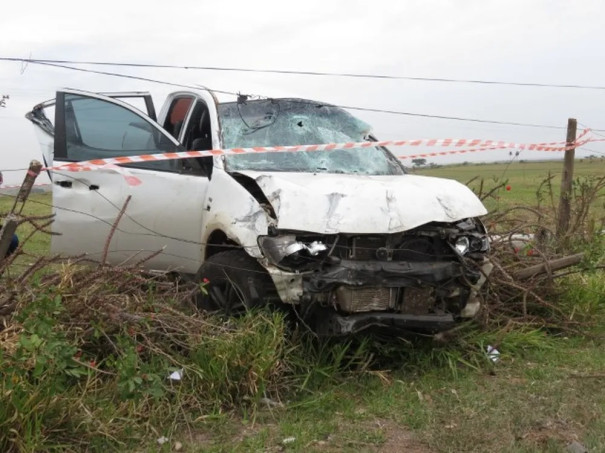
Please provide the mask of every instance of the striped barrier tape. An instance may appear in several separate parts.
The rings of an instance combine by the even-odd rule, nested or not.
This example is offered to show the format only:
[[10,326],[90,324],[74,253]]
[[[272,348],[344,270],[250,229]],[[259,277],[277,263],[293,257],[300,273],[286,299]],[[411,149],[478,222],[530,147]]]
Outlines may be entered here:
[[115,168],[116,165],[134,163],[205,157],[221,155],[233,155],[280,152],[302,152],[329,151],[343,149],[382,147],[425,146],[429,147],[438,146],[451,146],[460,147],[467,146],[471,148],[432,153],[426,153],[402,156],[400,158],[410,158],[460,153],[491,149],[502,149],[513,148],[521,150],[540,151],[562,151],[580,146],[595,139],[577,140],[589,133],[587,128],[572,145],[565,142],[535,143],[531,144],[477,139],[431,139],[376,141],[337,143],[305,145],[254,147],[173,152],[130,156],[123,156],[69,163],[43,169],[54,171],[60,170],[76,172],[93,170],[101,168]]
[[398,156],[399,159],[408,159],[434,157],[455,154],[470,153],[500,149],[512,149],[534,151],[559,152],[579,147],[590,142],[605,141],[605,139],[586,138],[590,129],[585,129],[576,139],[573,143],[561,142],[524,143],[476,139],[428,139],[406,140],[373,141],[304,145],[257,147],[203,150],[161,153],[131,156],[124,156],[68,163],[57,166],[43,168],[43,170],[76,172],[89,171],[105,168],[113,170],[121,174],[129,185],[134,186],[141,184],[141,180],[130,173],[128,169],[118,165],[142,162],[149,162],[215,156],[283,152],[307,152],[376,147],[387,147],[420,146],[433,147],[437,146],[446,147],[452,146],[460,148],[467,146],[470,148],[458,149]]
[[[454,154],[469,153],[500,149],[515,149],[519,150],[557,152],[564,151],[582,146],[587,143],[593,141],[601,141],[593,139],[584,139],[591,130],[585,129],[576,139],[574,143],[568,144],[565,142],[547,142],[530,144],[524,143],[486,140],[465,140],[470,148],[450,150],[441,152],[433,152],[410,155],[398,156],[401,159],[407,159],[423,157],[435,157]],[[455,144],[457,145],[464,140],[461,140]],[[446,144],[448,140],[443,140]]]
[[[456,154],[470,153],[500,149],[511,149],[524,150],[518,147],[510,146],[503,147],[501,146],[490,146],[488,147],[471,148],[459,150],[451,150],[439,152],[431,152],[411,155],[397,156],[400,159],[411,159],[418,158],[435,157]],[[570,145],[559,147],[524,148],[530,151],[551,152],[560,152],[580,147],[590,142],[604,141],[600,139],[596,140],[588,139],[587,140],[577,141]]]

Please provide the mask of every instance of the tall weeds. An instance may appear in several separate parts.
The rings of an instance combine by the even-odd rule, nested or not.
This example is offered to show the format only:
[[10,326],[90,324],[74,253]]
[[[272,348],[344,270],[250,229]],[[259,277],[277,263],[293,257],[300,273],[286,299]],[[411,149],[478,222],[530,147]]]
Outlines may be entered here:
[[252,311],[236,318],[221,318],[200,312],[189,304],[191,288],[162,276],[147,276],[135,269],[104,267],[93,268],[69,264],[29,281],[18,291],[5,291],[4,306],[15,308],[0,332],[0,451],[23,451],[103,449],[130,449],[143,439],[165,435],[226,411],[254,412],[259,404],[281,404],[282,399],[313,390],[348,373],[364,371],[372,357],[363,347],[347,342],[322,343],[307,333],[287,333],[287,323],[282,314],[268,311]]

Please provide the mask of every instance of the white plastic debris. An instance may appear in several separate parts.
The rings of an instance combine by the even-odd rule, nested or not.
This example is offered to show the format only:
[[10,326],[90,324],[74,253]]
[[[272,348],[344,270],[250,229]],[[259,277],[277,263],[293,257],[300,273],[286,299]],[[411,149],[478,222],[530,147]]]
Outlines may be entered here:
[[260,398],[259,402],[266,405],[270,407],[283,407],[283,405],[281,402],[275,401],[271,399],[266,397],[261,397],[263,398]]
[[488,358],[494,363],[498,361],[499,359],[500,352],[494,347],[490,345],[488,345],[486,349],[487,351]]
[[566,446],[566,451],[569,453],[588,453],[588,449],[583,445],[576,441],[572,442]]
[[163,436],[157,439],[157,443],[160,445],[162,445],[169,441],[169,439],[167,437]]
[[178,381],[182,380],[183,375],[184,371],[182,368],[171,373],[168,377],[168,379],[176,381]]
[[296,439],[295,437],[287,437],[282,440],[282,444],[285,445],[293,443],[297,440]]

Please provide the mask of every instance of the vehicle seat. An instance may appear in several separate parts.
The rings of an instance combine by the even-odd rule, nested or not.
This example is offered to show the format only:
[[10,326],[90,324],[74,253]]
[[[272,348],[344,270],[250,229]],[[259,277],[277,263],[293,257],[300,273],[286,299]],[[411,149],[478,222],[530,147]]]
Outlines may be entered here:
[[191,149],[194,150],[207,150],[212,149],[212,144],[210,139],[211,138],[206,135],[207,136],[195,138],[192,143]]
[[177,122],[176,122],[173,127],[173,131],[172,134],[174,138],[178,139],[179,134],[184,122],[182,120]]

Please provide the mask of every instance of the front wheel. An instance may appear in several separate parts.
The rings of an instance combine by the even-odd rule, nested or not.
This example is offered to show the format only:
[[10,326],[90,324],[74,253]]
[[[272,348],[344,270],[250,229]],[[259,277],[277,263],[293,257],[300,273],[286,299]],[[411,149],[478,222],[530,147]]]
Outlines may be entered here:
[[273,285],[271,278],[266,271],[257,261],[242,250],[232,250],[215,254],[206,260],[198,272],[198,282],[206,282],[204,288],[196,297],[196,302],[200,308],[212,311],[221,311],[227,314],[235,314],[246,310],[246,309],[263,305]]

